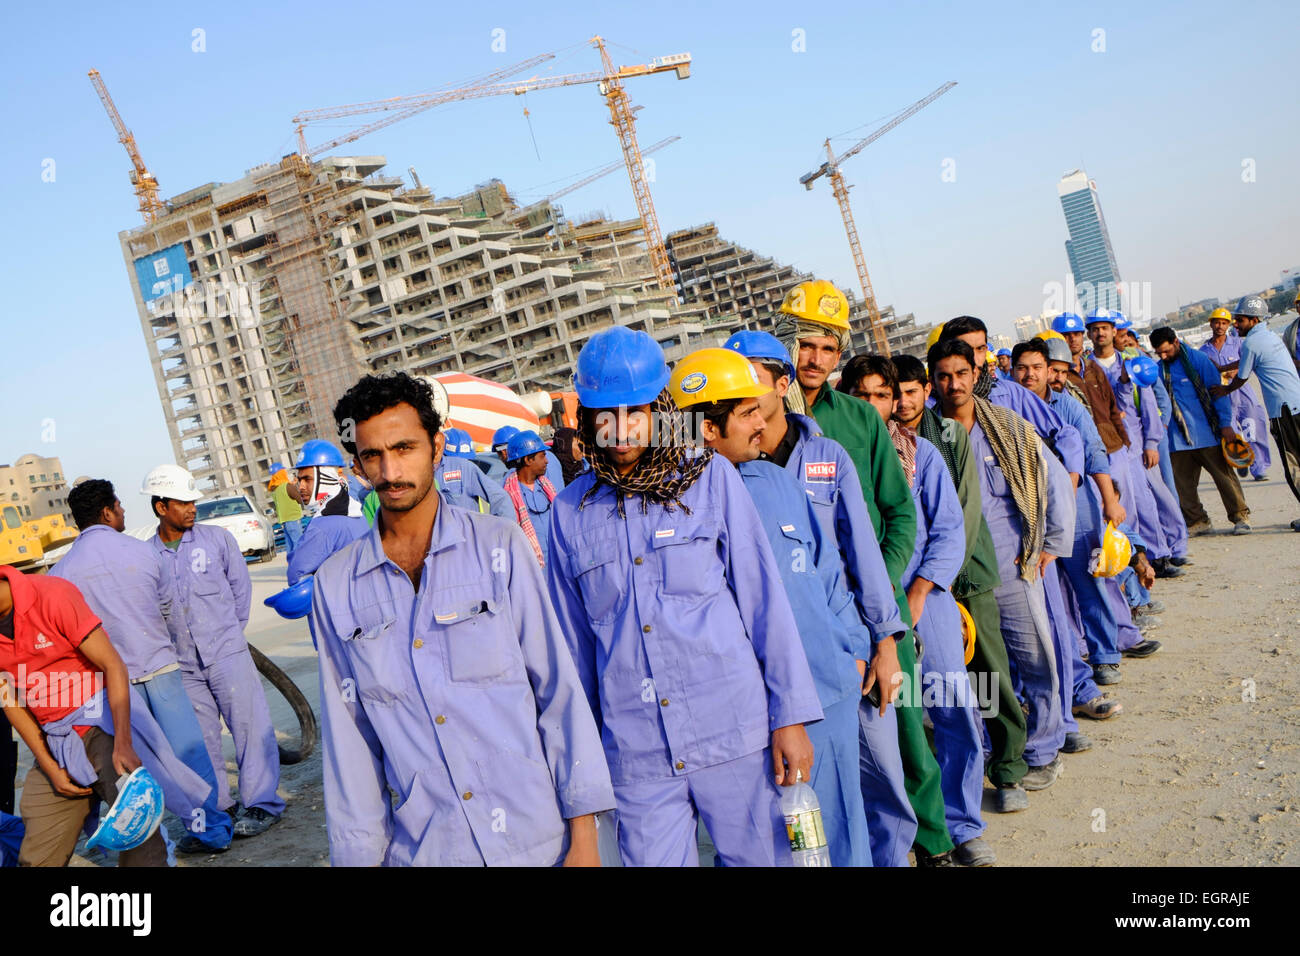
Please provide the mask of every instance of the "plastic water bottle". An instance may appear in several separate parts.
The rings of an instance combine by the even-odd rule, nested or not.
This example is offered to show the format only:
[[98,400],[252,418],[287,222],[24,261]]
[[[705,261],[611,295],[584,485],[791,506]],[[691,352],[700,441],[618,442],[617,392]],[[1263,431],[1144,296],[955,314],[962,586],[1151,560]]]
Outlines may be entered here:
[[825,837],[819,801],[812,787],[802,780],[802,771],[796,771],[796,783],[792,786],[782,788],[781,805],[795,867],[830,867],[831,863]]

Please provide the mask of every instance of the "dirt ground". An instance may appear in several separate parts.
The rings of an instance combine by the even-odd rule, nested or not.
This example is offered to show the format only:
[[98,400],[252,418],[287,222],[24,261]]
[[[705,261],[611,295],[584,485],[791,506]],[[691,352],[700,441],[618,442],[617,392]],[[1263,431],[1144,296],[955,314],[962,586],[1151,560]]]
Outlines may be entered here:
[[[1255,533],[1233,538],[1213,485],[1203,482],[1200,492],[1217,532],[1191,540],[1192,564],[1182,578],[1158,581],[1154,594],[1167,608],[1153,637],[1164,647],[1152,657],[1123,663],[1123,682],[1109,689],[1124,705],[1124,714],[1107,722],[1079,721],[1094,745],[1090,751],[1065,757],[1065,772],[1051,789],[1031,794],[1029,810],[1011,815],[987,814],[987,837],[1003,865],[1300,865],[1296,836],[1300,822],[1300,642],[1300,538],[1288,524],[1300,512],[1275,463],[1267,482],[1245,484]],[[280,791],[288,803],[282,822],[259,838],[240,840],[222,855],[181,857],[179,866],[328,866],[321,779],[320,747],[305,762],[283,769]],[[302,622],[282,622],[260,604],[284,580],[282,557],[271,564],[251,566],[256,592],[248,637],[287,671],[316,705],[315,655]],[[272,702],[278,728],[292,726],[288,708]],[[226,737],[231,787],[237,784],[231,743]],[[104,863],[78,856],[75,865]],[[181,824],[169,817],[174,835]]]

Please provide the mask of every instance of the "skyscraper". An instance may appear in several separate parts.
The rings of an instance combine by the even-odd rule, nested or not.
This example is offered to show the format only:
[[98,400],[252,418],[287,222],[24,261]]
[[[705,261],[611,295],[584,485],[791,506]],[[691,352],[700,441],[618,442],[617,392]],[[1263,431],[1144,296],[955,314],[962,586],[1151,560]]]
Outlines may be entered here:
[[1122,308],[1118,286],[1120,279],[1115,257],[1098,198],[1096,184],[1081,170],[1074,170],[1059,181],[1058,190],[1070,237],[1065,246],[1080,305],[1085,310],[1095,307]]

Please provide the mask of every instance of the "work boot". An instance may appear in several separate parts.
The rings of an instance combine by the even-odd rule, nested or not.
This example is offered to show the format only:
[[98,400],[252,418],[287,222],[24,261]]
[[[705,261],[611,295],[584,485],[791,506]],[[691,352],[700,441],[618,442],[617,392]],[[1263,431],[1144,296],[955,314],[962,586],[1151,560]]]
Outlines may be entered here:
[[952,859],[951,851],[938,854],[930,854],[918,845],[913,847],[916,868],[923,868],[952,867],[956,866]]
[[1247,521],[1239,521],[1234,524],[1233,535],[1243,535],[1251,533],[1252,529],[1251,525]]
[[1124,657],[1137,658],[1144,658],[1150,656],[1160,649],[1161,645],[1160,641],[1148,640],[1143,640],[1137,644],[1121,652]]
[[1291,521],[1290,526],[1293,531],[1300,532],[1300,518]]
[[1091,749],[1093,745],[1091,740],[1087,736],[1080,732],[1067,732],[1061,753],[1072,754],[1082,752]]
[[1165,611],[1165,606],[1162,601],[1154,600],[1142,605],[1130,609],[1134,618],[1141,616],[1152,616],[1160,614]]
[[1122,679],[1119,668],[1117,664],[1100,664],[1093,668],[1093,674],[1094,682],[1099,685],[1108,685],[1120,683]]
[[1050,763],[1039,767],[1030,766],[1028,772],[1020,783],[1026,791],[1034,791],[1046,789],[1053,785],[1059,777],[1063,768],[1063,761],[1058,753]]
[[1027,809],[1029,805],[1027,794],[1020,782],[997,785],[993,799],[993,812],[1004,813],[1016,812]]
[[218,854],[226,852],[229,848],[229,844],[222,846],[211,846],[202,842],[198,837],[192,834],[188,834],[176,843],[176,851],[185,854]]
[[1085,704],[1073,706],[1072,711],[1073,715],[1086,717],[1095,720],[1103,720],[1113,718],[1123,712],[1123,706],[1120,702],[1109,699],[1108,695],[1102,695],[1092,699]]
[[1186,572],[1180,567],[1169,562],[1168,559],[1162,558],[1152,562],[1155,572],[1157,578],[1175,578],[1184,575]]
[[280,821],[280,817],[272,814],[258,807],[244,809],[234,824],[233,833],[234,837],[242,838],[258,836]]
[[996,862],[996,855],[989,845],[981,838],[976,837],[956,846],[952,853],[952,859],[961,866],[974,867],[983,867],[990,866]]
[[1189,536],[1198,536],[1210,533],[1214,528],[1209,518],[1195,523],[1187,528]]
[[1173,556],[1168,559],[1169,563],[1179,567],[1193,565],[1194,563],[1191,558],[1185,555],[1183,556]]
[[1252,479],[1257,482],[1263,482],[1268,480],[1267,475],[1257,475]]
[[1134,622],[1138,628],[1141,634],[1145,636],[1148,631],[1156,629],[1160,626],[1160,618],[1152,616],[1137,617]]

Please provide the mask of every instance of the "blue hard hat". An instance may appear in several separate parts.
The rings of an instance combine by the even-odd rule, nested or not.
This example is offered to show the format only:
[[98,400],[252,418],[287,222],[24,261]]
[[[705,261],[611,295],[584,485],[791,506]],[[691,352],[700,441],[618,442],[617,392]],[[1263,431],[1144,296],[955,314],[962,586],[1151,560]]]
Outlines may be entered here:
[[1075,313],[1066,312],[1056,316],[1053,320],[1052,325],[1053,330],[1062,335],[1073,332],[1085,332],[1085,324],[1082,318]]
[[286,465],[279,463],[274,463],[271,468],[268,477],[273,477],[280,472],[286,470]]
[[1111,312],[1116,330],[1128,330],[1132,328],[1132,321],[1127,318],[1121,311],[1115,310]]
[[101,847],[105,849],[120,852],[131,850],[140,846],[156,832],[164,814],[164,796],[162,787],[142,765],[127,777],[118,780],[118,794],[112,806],[101,819],[99,825],[86,844],[88,848]]
[[273,594],[264,600],[264,605],[273,609],[282,617],[289,619],[298,619],[306,616],[310,611],[314,586],[314,578],[309,575],[302,579],[298,583]]
[[1095,308],[1088,312],[1084,322],[1088,326],[1103,322],[1116,324],[1115,314],[1109,310],[1104,308]]
[[492,438],[492,449],[495,450],[509,443],[510,439],[519,433],[519,429],[513,426],[507,425],[497,429]]
[[610,408],[651,404],[664,389],[671,376],[662,349],[648,333],[618,326],[600,332],[590,338],[580,351],[573,380],[579,401],[586,408]]
[[345,467],[345,462],[342,452],[330,442],[318,439],[314,439],[305,443],[294,466],[296,468],[326,466]]
[[1006,356],[1011,356],[1012,353],[1010,349],[1004,348],[999,348],[995,353],[997,357]]
[[735,333],[724,343],[723,347],[737,352],[749,359],[766,359],[785,364],[787,375],[794,379],[795,371],[788,349],[771,333],[760,331],[743,330]]
[[469,453],[468,447],[471,441],[468,433],[461,429],[453,427],[444,429],[444,455],[465,458]]
[[1146,355],[1138,355],[1125,360],[1125,366],[1131,380],[1141,387],[1151,387],[1156,381],[1158,369],[1155,361]]
[[510,439],[507,447],[506,460],[510,462],[520,460],[540,451],[546,451],[547,447],[536,433],[530,430],[519,432]]

